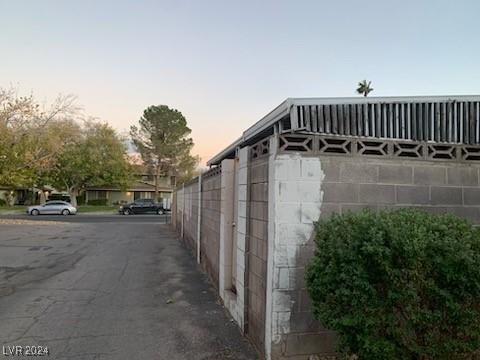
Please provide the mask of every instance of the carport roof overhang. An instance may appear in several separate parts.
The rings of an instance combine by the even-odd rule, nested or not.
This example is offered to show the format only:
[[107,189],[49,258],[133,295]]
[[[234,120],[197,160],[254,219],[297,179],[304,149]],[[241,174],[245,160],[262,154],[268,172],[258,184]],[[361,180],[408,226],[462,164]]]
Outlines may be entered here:
[[236,148],[245,146],[253,142],[263,134],[273,133],[273,126],[281,119],[288,116],[291,106],[291,101],[294,99],[288,99],[284,101],[273,110],[249,128],[243,132],[242,136],[235,141],[222,151],[207,162],[207,166],[218,165],[223,159],[231,157],[235,155]]
[[385,97],[335,97],[313,98],[288,98],[252,126],[243,132],[242,136],[212,158],[207,163],[208,166],[214,166],[220,164],[223,159],[234,157],[237,149],[254,143],[274,133],[274,125],[284,120],[289,120],[289,128],[291,132],[296,132],[295,124],[290,121],[293,116],[292,109],[297,106],[310,105],[358,104],[399,103],[445,102],[457,101],[470,102],[480,102],[480,95],[445,95],[443,96],[407,96]]

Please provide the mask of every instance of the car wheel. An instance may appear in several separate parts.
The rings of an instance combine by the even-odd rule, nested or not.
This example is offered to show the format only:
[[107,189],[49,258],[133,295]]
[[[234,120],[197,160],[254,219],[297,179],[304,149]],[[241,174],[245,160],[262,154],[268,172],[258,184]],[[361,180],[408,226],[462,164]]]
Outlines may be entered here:
[[37,209],[33,209],[30,214],[34,216],[36,216],[40,214],[40,213]]
[[157,212],[158,215],[164,215],[164,211],[162,209],[158,209]]
[[132,212],[128,209],[124,209],[123,212],[124,215],[130,215]]
[[65,216],[66,216],[70,215],[70,211],[67,209],[63,209],[65,210],[62,210],[61,214]]

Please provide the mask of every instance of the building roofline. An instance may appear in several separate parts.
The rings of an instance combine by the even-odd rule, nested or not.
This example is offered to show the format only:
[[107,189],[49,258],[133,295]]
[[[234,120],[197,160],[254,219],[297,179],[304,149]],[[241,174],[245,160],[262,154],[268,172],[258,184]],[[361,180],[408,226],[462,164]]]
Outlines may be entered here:
[[418,102],[426,102],[430,101],[435,102],[462,101],[480,101],[480,95],[440,95],[426,96],[423,95],[419,96],[385,96],[379,97],[371,96],[365,97],[361,96],[353,97],[318,97],[292,98],[290,99],[294,105],[312,105],[335,104],[342,104],[346,103],[350,104],[355,103],[371,103],[394,102],[409,102],[413,103]]
[[281,103],[274,109],[258,121],[253,125],[243,132],[242,136],[229,145],[223,150],[209,160],[206,165],[210,166],[217,165],[224,159],[235,153],[236,148],[244,146],[250,140],[259,134],[271,127],[285,116],[289,115],[292,107],[304,105],[347,104],[381,103],[388,102],[407,102],[411,103],[424,102],[434,102],[469,101],[480,102],[480,95],[437,95],[433,96],[396,96],[374,97],[324,97],[288,98]]
[[280,119],[285,116],[289,114],[290,109],[291,105],[291,99],[287,99],[279,105],[258,121],[246,130],[243,132],[242,136],[235,141],[207,162],[208,166],[214,165],[218,163],[230,154],[235,151],[235,149],[243,144],[256,135],[260,133],[268,128],[274,124]]

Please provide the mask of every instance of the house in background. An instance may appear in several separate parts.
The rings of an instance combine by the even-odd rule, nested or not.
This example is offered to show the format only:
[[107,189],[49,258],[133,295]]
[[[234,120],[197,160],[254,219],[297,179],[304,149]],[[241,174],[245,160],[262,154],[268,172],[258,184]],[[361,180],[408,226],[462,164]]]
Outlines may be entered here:
[[19,205],[36,204],[40,202],[41,198],[42,191],[46,197],[55,189],[50,186],[45,186],[41,189],[36,187],[31,188],[23,187],[11,187],[0,185],[0,200],[3,200],[7,202],[10,201],[10,205]]
[[[105,186],[87,187],[85,190],[85,203],[87,204],[93,200],[101,200],[105,199],[107,205],[115,205],[132,202],[138,199],[151,199],[155,198],[155,185],[154,176],[143,171],[141,173],[137,174],[135,182],[129,187],[123,191],[119,188],[115,186]],[[176,181],[174,176],[164,176],[160,178],[159,187],[159,197],[162,201],[165,208],[170,208],[171,200]]]

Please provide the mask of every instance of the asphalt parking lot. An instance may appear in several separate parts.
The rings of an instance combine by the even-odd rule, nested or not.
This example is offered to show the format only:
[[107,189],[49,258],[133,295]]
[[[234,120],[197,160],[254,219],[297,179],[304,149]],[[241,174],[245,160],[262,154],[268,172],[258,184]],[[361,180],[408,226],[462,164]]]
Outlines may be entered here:
[[136,215],[132,216],[110,215],[45,216],[31,217],[26,216],[0,216],[0,347],[33,345],[47,347],[51,359],[256,359],[255,353],[226,314],[205,277],[197,268],[191,255],[176,239],[171,227],[162,223],[166,217],[154,215]]

